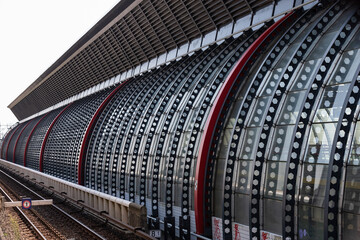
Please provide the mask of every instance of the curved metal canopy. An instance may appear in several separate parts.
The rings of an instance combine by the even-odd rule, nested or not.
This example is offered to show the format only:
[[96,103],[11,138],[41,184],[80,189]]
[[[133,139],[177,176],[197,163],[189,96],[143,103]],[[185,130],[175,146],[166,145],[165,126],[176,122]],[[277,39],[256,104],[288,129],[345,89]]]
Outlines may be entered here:
[[205,1],[199,0],[122,0],[105,16],[51,66],[8,106],[18,119],[21,120],[52,106],[98,84],[164,53],[220,27],[236,20],[274,2],[273,0],[225,0],[215,1],[209,0]]

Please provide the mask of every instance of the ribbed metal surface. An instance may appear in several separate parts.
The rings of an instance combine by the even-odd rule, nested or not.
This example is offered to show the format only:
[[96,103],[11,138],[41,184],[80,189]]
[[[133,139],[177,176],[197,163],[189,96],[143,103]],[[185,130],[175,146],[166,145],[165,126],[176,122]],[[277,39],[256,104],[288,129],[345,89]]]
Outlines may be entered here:
[[[20,120],[58,103],[104,81],[170,50],[204,34],[220,27],[273,2],[272,0],[260,1],[256,0],[228,1],[175,0],[167,1],[163,0],[159,1],[144,0],[121,18],[103,33],[97,36],[97,31],[93,30],[88,38],[96,36],[94,40],[78,53],[76,48],[71,52],[76,52],[75,56],[68,58],[56,63],[46,75],[36,81],[42,84],[35,86],[31,86],[24,95],[20,95],[9,107]],[[97,29],[107,23],[105,18],[96,25]],[[123,7],[120,3],[116,8]],[[84,46],[80,45],[78,49]]]
[[[225,127],[220,138],[213,138],[212,146],[217,146],[216,150],[211,150],[213,158],[208,160],[217,164],[215,170],[206,185],[210,190],[213,201],[207,221],[211,222],[211,217],[222,218],[222,236],[226,239],[233,239],[234,234],[243,236],[247,239],[261,239],[265,236],[281,237],[288,239],[337,239],[339,232],[344,231],[347,240],[359,237],[359,233],[351,230],[351,224],[358,224],[354,212],[358,210],[348,208],[346,215],[341,215],[341,182],[344,177],[342,169],[348,160],[345,149],[348,145],[358,117],[358,72],[360,68],[360,60],[355,60],[359,53],[359,44],[354,45],[359,33],[359,5],[352,5],[342,1],[312,8],[297,18],[271,50],[255,69],[245,74],[249,83],[248,88],[238,88],[238,97],[233,99],[232,105],[239,106],[230,111],[225,107],[220,115],[229,120],[218,129]],[[344,191],[358,196],[358,191],[347,183]],[[346,217],[346,230],[341,229],[339,219]],[[355,197],[348,201],[353,203]],[[352,231],[353,236],[347,232]]]
[[81,144],[87,127],[92,118],[94,113],[102,102],[112,89],[110,88],[89,96],[73,103],[59,117],[52,128],[46,141],[43,158],[43,171],[48,174],[64,179],[68,181],[77,183],[78,165]]
[[14,162],[20,165],[24,165],[24,156],[27,142],[33,129],[38,122],[42,117],[43,116],[39,116],[39,117],[29,120],[28,124],[25,126],[22,133],[19,137],[18,143],[15,150]]
[[7,132],[4,138],[3,139],[1,149],[1,157],[2,159],[6,159],[7,156],[6,155],[8,147],[8,145],[10,141],[12,136],[17,129],[18,129],[19,125],[15,126]]
[[18,139],[22,132],[24,128],[27,124],[27,122],[26,122],[19,124],[19,125],[15,131],[13,135],[12,135],[8,145],[7,152],[5,159],[12,162],[14,161],[14,151],[16,146],[18,142]]
[[[147,198],[151,198],[151,215],[173,225],[165,228],[166,234],[171,237],[180,236],[184,239],[189,239],[190,233],[190,212],[193,207],[193,198],[192,193],[194,186],[194,167],[196,163],[197,151],[206,120],[209,113],[208,108],[214,100],[217,92],[230,70],[237,60],[267,26],[253,34],[250,30],[237,39],[229,38],[220,45],[214,45],[203,51],[199,51],[192,55],[132,79],[117,92],[104,109],[100,115],[91,134],[85,160],[85,186],[110,194],[144,204]],[[180,231],[176,235],[174,224],[181,225]],[[159,222],[152,222],[151,227],[159,227]]]
[[[108,89],[75,102],[59,115],[61,109],[54,110],[44,117],[33,119],[27,127],[17,126],[6,135],[1,152],[13,145],[17,134],[19,150],[29,138],[27,166],[38,170],[41,147],[44,146],[43,166],[46,173],[74,182],[78,179],[78,162],[81,144],[84,143],[83,176],[79,181],[89,188],[146,205],[149,217],[149,228],[162,229],[168,238],[191,239],[190,231],[195,231],[195,221],[204,225],[204,235],[215,238],[232,239],[236,236],[245,239],[261,239],[265,237],[293,239],[335,239],[341,234],[344,239],[360,239],[359,223],[360,107],[359,99],[360,83],[360,5],[342,0],[320,4],[310,9],[292,12],[275,23],[269,21],[256,30],[250,30],[235,38],[230,38],[148,72],[128,79],[114,90]],[[202,148],[209,153],[204,169],[203,200],[196,203],[205,205],[200,215],[194,206],[195,193],[200,184],[195,180]],[[203,137],[212,132],[210,143],[204,144]],[[210,119],[216,119],[215,127],[207,128]],[[21,158],[21,151],[15,150],[15,159]],[[215,114],[214,109],[221,104],[221,109]],[[167,2],[176,15],[175,7]],[[153,44],[153,48],[162,48]],[[225,96],[219,101],[218,96]]]
[[37,170],[39,170],[40,158],[41,149],[44,139],[49,127],[58,114],[61,112],[62,108],[60,108],[50,112],[39,120],[38,124],[35,126],[31,135],[28,140],[28,144],[26,156],[26,163],[25,165],[30,168]]

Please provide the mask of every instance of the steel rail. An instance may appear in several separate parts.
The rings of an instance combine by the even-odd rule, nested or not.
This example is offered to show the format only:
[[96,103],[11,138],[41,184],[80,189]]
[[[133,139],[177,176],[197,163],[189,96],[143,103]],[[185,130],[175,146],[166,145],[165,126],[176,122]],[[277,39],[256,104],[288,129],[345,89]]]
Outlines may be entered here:
[[[107,239],[97,233],[81,222],[73,217],[57,206],[53,204],[52,205],[53,207],[68,217],[73,221],[81,226],[94,236],[99,239],[105,240]],[[20,182],[12,177],[3,171],[1,169],[0,172],[24,188],[32,193],[38,197],[43,200],[45,200],[45,198],[40,195]]]
[[[41,232],[35,225],[26,215],[20,208],[21,207],[15,207],[22,217],[29,223],[31,228],[33,228],[33,229],[36,233],[42,239],[46,240],[46,238]],[[6,198],[7,198],[12,202],[14,202],[10,196],[8,195],[4,189],[0,187],[0,190]]]

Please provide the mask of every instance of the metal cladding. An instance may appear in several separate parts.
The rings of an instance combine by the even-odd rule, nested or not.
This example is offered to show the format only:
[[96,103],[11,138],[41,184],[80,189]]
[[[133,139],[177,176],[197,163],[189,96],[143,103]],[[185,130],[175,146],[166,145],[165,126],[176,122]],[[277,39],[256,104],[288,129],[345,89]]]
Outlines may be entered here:
[[[20,121],[38,112],[54,105],[102,82],[148,61],[162,54],[170,51],[223,26],[273,3],[273,0],[206,1],[200,0],[155,1],[150,0],[122,0],[102,19],[56,62],[13,102],[8,106]],[[48,89],[54,89],[55,94]]]
[[58,118],[53,120],[53,125],[49,131],[44,145],[43,154],[40,158],[42,164],[43,172],[52,175],[57,176],[68,181],[77,183],[78,177],[78,164],[80,151],[80,147],[86,129],[90,121],[98,107],[108,94],[111,89],[107,89],[91,96],[82,99],[73,103],[63,110],[58,116]]
[[93,189],[146,206],[150,228],[162,230],[167,239],[195,239],[194,233],[214,239],[360,239],[359,173],[360,169],[360,4],[343,1],[330,1],[316,4],[311,8],[295,10],[280,18],[192,53],[154,69],[127,79],[116,85],[40,116],[19,124],[10,130],[4,139],[1,150],[2,158]]

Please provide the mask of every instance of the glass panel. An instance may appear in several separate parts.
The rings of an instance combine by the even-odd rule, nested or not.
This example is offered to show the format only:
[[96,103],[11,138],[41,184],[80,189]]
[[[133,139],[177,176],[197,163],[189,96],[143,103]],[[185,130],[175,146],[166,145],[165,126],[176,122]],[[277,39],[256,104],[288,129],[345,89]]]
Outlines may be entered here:
[[176,166],[174,171],[176,172],[172,174],[176,176],[176,178],[173,178],[180,182],[184,181],[183,180],[184,167],[185,163],[185,158],[179,157],[177,157],[175,162],[175,166]]
[[228,149],[229,141],[231,138],[232,129],[228,129],[228,128],[223,131],[223,140],[220,145],[220,150],[219,157],[222,158],[226,158],[228,154]]
[[348,21],[349,16],[353,15],[355,9],[351,8],[350,8],[345,11],[345,12],[340,15],[336,21],[334,21],[328,31],[328,32],[335,31],[339,31],[340,28],[341,30],[342,25]]
[[262,128],[248,128],[246,131],[245,136],[243,140],[243,146],[241,149],[239,158],[247,160],[252,159],[254,159],[256,150],[256,146],[258,142]]
[[297,78],[294,82],[293,87],[292,85],[291,91],[293,91],[307,89],[310,83],[313,82],[313,78],[314,79],[320,65],[322,61],[320,60],[322,59],[314,59],[316,60],[312,60],[305,62]]
[[302,240],[319,239],[323,239],[323,217],[324,213],[323,209],[319,208],[311,207],[305,205],[301,205],[299,208],[299,239]]
[[343,216],[343,239],[346,240],[356,240],[360,239],[360,215],[356,215],[347,213],[344,213]]
[[235,101],[233,104],[232,110],[228,120],[226,128],[233,128],[236,122],[236,115],[237,115],[239,110],[241,109],[241,105],[243,101],[242,99]]
[[350,43],[346,48],[346,50],[355,49],[360,48],[360,30],[358,30],[358,31],[353,38]]
[[281,58],[276,66],[276,68],[283,68],[287,66],[293,57],[293,55],[297,50],[299,46],[298,44],[292,44],[286,51]]
[[282,221],[281,214],[279,214],[279,212],[282,208],[282,201],[273,200],[271,199],[264,199],[264,230],[273,233],[277,234],[281,234],[282,232]]
[[159,182],[158,186],[159,184],[158,192],[159,190],[158,195],[159,196],[158,199],[160,197],[159,201],[161,202],[165,202],[166,192],[166,176],[164,175],[160,175],[159,178]]
[[262,120],[267,112],[266,113],[269,103],[270,105],[270,97],[260,97],[257,102],[253,112],[251,116],[250,126],[260,126],[262,121]]
[[264,88],[261,92],[260,96],[266,96],[273,95],[273,93],[277,87],[278,84],[281,79],[282,76],[284,71],[287,70],[284,68],[275,68],[271,73],[271,75],[269,79],[267,80],[266,85]]
[[182,142],[180,146],[179,147],[178,151],[179,151],[178,155],[180,155],[182,157],[186,157],[186,155],[188,147],[191,134],[191,132],[185,132],[181,135],[183,135]]
[[249,195],[245,195],[236,193],[234,195],[234,221],[241,224],[248,225],[249,225]]
[[360,64],[360,49],[356,50],[351,50],[344,53],[341,58],[334,73],[335,73],[330,81],[330,85],[336,84],[340,83],[351,82],[356,75],[358,74],[357,69]]
[[300,110],[301,110],[301,106],[304,98],[305,98],[305,91],[301,91],[301,92],[290,92],[286,98],[284,105],[280,114],[280,118],[279,119],[278,124],[295,124]]
[[307,59],[314,59],[323,58],[327,52],[326,50],[333,39],[336,38],[337,32],[338,31],[334,31],[334,32],[327,33],[322,36],[320,40],[317,44],[313,49],[313,50]]
[[320,107],[317,111],[316,116],[314,122],[327,122],[338,121],[341,110],[344,104],[344,100],[347,94],[349,86],[349,84],[340,84],[342,85],[330,86],[326,87],[325,90]]
[[[190,111],[189,116],[184,128],[184,131],[191,131],[194,127],[194,123],[195,125],[196,118],[199,113],[199,109],[197,108],[198,109],[193,109],[193,111]],[[199,120],[203,120],[202,119],[199,115]]]
[[319,207],[324,207],[324,201],[326,188],[328,169],[328,165],[314,164],[304,164],[304,170],[302,174],[302,179],[300,191],[300,199],[301,203]]
[[352,146],[351,147],[351,151],[349,159],[349,165],[360,165],[360,122],[357,122],[355,132],[353,138]]
[[360,167],[358,166],[351,166],[347,167],[347,171],[345,187],[344,202],[344,211],[352,213],[359,214],[360,212],[360,185],[359,187],[360,179]]
[[196,168],[197,158],[193,158],[191,164],[191,170],[192,170],[190,174],[190,187],[189,192],[190,192],[189,196],[191,200],[190,202],[191,204],[191,210],[194,210],[194,190],[195,180]]
[[221,158],[219,159],[217,159],[216,166],[214,167],[216,170],[216,174],[214,184],[214,213],[216,217],[222,217],[222,212],[223,200],[224,196],[223,193],[224,183],[224,179],[225,159]]
[[266,183],[264,191],[265,191],[265,196],[271,198],[276,198],[280,200],[282,199],[283,194],[284,182],[286,170],[286,163],[284,162],[275,162],[269,161],[267,165],[266,179],[265,181]]
[[224,199],[223,191],[218,189],[214,189],[213,191],[214,197],[214,211],[213,213],[215,217],[217,217],[222,218],[223,212],[223,197]]
[[326,124],[313,124],[311,127],[311,131],[308,144],[307,153],[305,158],[305,162],[314,163],[329,163],[331,149],[336,128],[337,123],[328,123]]
[[177,181],[175,181],[174,184],[173,188],[174,192],[174,206],[179,206],[180,208],[182,201],[182,187],[181,180]]
[[292,125],[290,126],[284,126],[276,127],[272,146],[270,151],[270,155],[269,159],[271,160],[278,161],[287,161],[288,156],[290,147],[292,147],[292,138],[294,131],[294,126]]
[[254,162],[250,161],[241,160],[237,162],[237,170],[236,185],[235,192],[249,194],[250,192],[250,184],[252,175],[253,163]]

